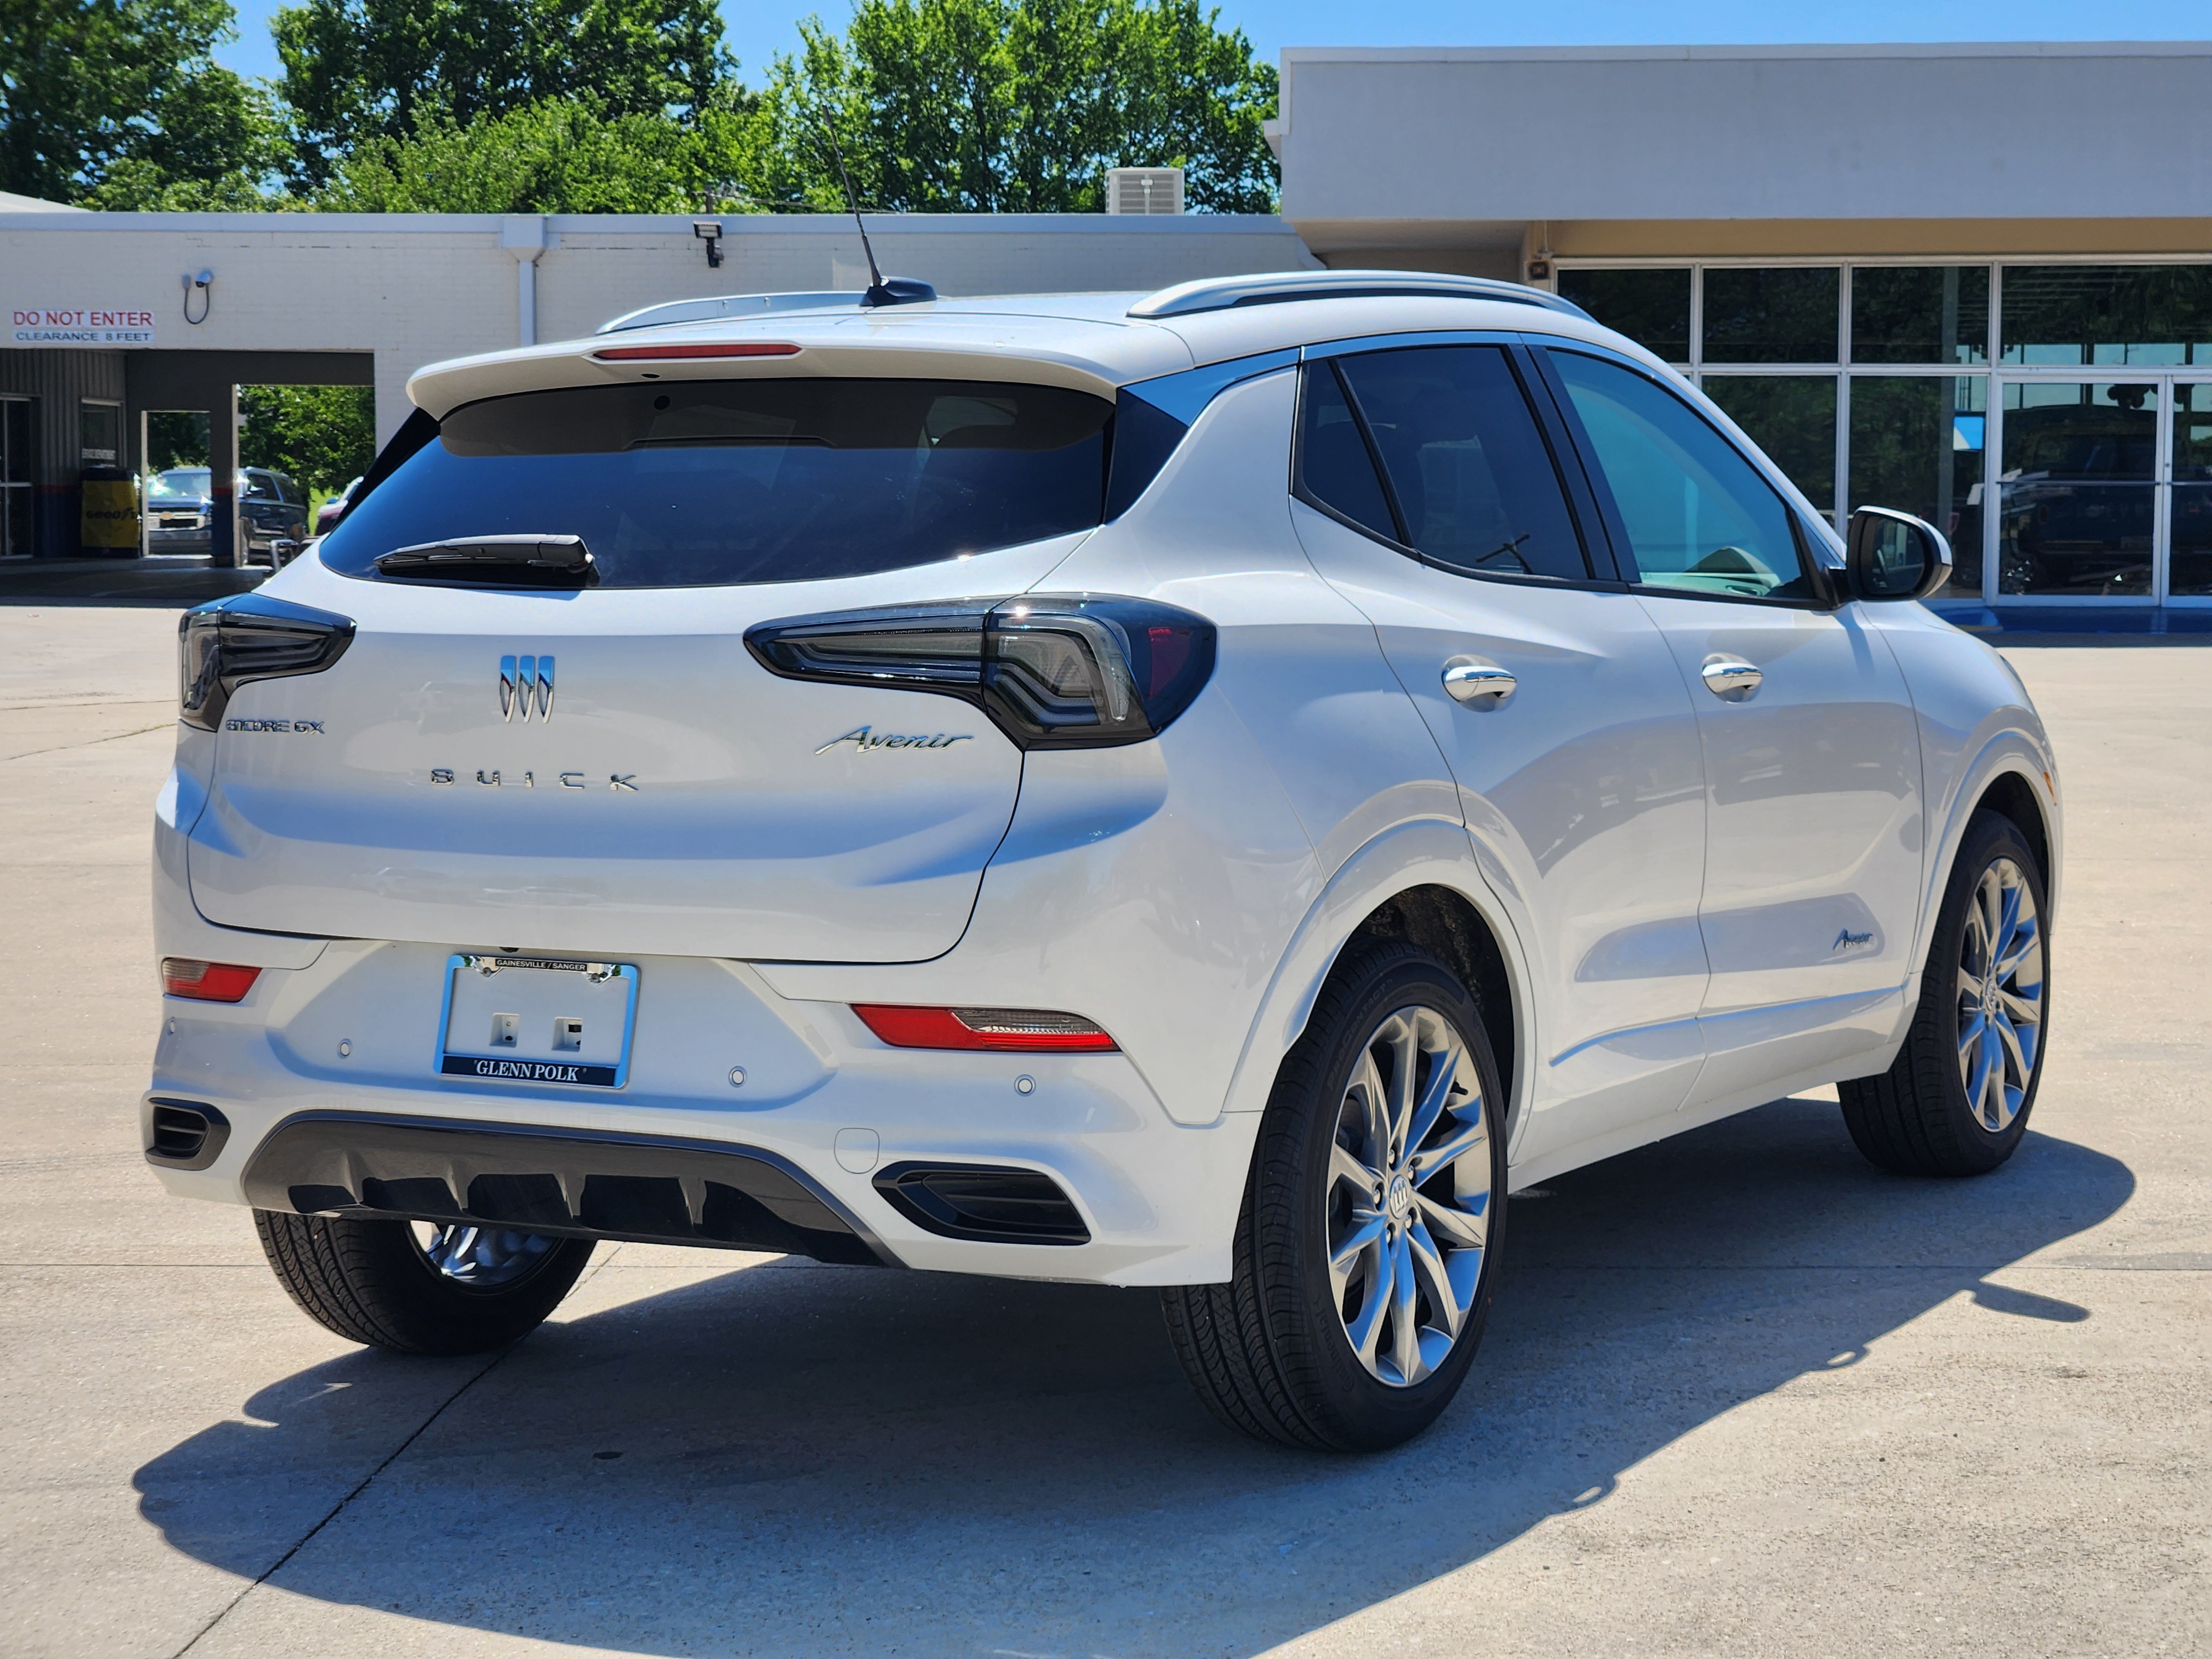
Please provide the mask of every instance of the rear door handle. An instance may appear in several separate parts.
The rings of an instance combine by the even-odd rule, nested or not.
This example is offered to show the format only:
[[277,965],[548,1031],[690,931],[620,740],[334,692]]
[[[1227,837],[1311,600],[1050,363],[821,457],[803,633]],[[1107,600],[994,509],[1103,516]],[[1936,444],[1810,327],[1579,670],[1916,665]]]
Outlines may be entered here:
[[1490,664],[1456,659],[1444,666],[1442,683],[1449,696],[1462,704],[1474,705],[1487,700],[1493,708],[1510,697],[1517,689],[1517,678],[1509,670]]
[[1724,699],[1746,699],[1763,684],[1763,672],[1757,666],[1735,659],[1716,658],[1704,665],[1701,675],[1706,688],[1715,695]]

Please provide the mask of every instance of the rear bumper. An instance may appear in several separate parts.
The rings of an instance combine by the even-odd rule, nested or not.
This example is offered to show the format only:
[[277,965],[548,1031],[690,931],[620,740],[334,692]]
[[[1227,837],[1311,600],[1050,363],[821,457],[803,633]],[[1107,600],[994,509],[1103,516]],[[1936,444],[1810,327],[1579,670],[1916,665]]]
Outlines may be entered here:
[[482,1224],[555,1234],[772,1251],[857,1265],[896,1265],[866,1226],[784,1160],[754,1148],[657,1137],[615,1135],[361,1113],[308,1112],[280,1121],[249,1158],[240,1180],[246,1200],[258,1209]]
[[1124,1285],[1214,1283],[1229,1277],[1231,1247],[1259,1114],[1226,1114],[1204,1127],[1176,1124],[1125,1054],[993,1054],[890,1049],[842,1005],[783,999],[744,963],[638,957],[641,987],[629,1078],[620,1090],[504,1084],[438,1074],[434,1058],[445,948],[336,940],[301,968],[266,968],[245,1001],[233,1007],[167,999],[148,1099],[204,1103],[229,1126],[222,1150],[200,1170],[149,1158],[173,1193],[271,1209],[477,1220],[584,1236],[796,1253],[927,1269]]

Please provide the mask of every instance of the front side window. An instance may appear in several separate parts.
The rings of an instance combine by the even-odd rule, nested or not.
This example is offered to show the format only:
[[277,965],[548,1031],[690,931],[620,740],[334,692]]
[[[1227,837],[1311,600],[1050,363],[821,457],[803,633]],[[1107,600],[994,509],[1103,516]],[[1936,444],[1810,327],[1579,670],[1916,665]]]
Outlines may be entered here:
[[434,437],[358,501],[322,546],[324,562],[343,574],[374,577],[375,559],[399,547],[497,534],[577,535],[592,555],[599,586],[683,586],[828,579],[898,569],[1092,528],[1103,521],[1112,402],[1073,389],[1022,384],[900,380],[763,379],[560,389],[484,400],[448,413]]
[[1660,589],[1734,597],[1803,599],[1814,597],[1786,505],[1747,459],[1683,401],[1645,375],[1615,362],[1571,350],[1551,352],[1616,507],[1639,583]]
[[[1421,554],[1427,562],[1461,573],[1583,580],[1590,574],[1547,446],[1504,350],[1491,346],[1439,346],[1395,349],[1342,356],[1310,368],[1304,477],[1318,489],[1316,463],[1345,477],[1330,505]],[[1347,491],[1375,489],[1375,461],[1379,461],[1386,519],[1372,523],[1373,507],[1346,507]],[[1374,460],[1366,463],[1353,445],[1363,439]]]

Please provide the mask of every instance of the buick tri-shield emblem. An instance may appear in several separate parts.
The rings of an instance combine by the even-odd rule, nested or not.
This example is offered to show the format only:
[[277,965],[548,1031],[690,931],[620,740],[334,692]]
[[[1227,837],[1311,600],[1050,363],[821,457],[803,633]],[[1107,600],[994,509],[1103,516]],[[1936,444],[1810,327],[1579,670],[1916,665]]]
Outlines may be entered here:
[[531,720],[533,708],[539,721],[550,720],[554,695],[555,659],[551,656],[503,655],[499,661],[499,698],[503,719],[509,721]]

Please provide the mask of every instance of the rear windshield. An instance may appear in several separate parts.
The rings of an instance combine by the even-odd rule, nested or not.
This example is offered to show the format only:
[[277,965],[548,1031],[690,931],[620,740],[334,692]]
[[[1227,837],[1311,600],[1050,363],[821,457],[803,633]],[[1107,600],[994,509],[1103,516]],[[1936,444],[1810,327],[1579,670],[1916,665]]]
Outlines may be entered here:
[[374,560],[398,548],[485,535],[538,534],[581,537],[605,586],[678,586],[827,579],[904,568],[1094,527],[1103,517],[1111,402],[1070,389],[1027,385],[933,380],[792,379],[562,389],[485,400],[451,412],[433,439],[357,501],[321,548],[324,562],[343,574],[374,577]]

